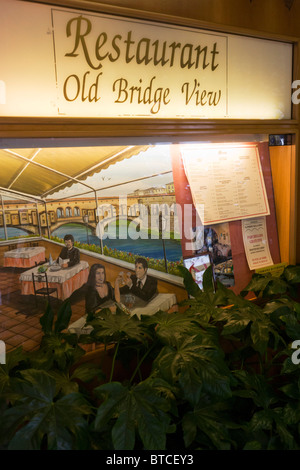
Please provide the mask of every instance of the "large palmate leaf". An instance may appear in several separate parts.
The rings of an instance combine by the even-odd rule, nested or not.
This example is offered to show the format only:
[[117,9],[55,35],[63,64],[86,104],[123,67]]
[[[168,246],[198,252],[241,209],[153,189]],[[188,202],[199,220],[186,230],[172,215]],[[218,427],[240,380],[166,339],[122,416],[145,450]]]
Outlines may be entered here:
[[254,433],[262,430],[267,431],[270,435],[277,434],[285,449],[294,450],[299,450],[299,447],[289,427],[290,423],[286,421],[285,411],[279,407],[275,409],[265,409],[257,411],[253,416],[248,425],[250,432]]
[[261,312],[260,308],[246,301],[246,303],[242,300],[243,303],[239,305],[232,305],[230,308],[219,311],[215,318],[219,322],[224,322],[222,335],[230,335],[235,334],[241,331],[247,327],[249,323],[264,318]]
[[[280,388],[280,390],[284,393],[290,398],[294,399],[295,401],[296,399],[299,404],[300,396],[300,377],[298,380],[294,378],[294,380],[290,383],[287,384]],[[297,422],[300,422],[300,418],[299,416],[299,421]]]
[[96,393],[105,399],[98,409],[94,425],[97,431],[101,431],[110,421],[112,424],[112,437],[114,449],[119,450],[130,450],[134,449],[137,432],[142,442],[145,450],[164,450],[166,442],[166,434],[171,430],[169,426],[170,418],[168,412],[170,408],[170,402],[161,394],[162,388],[162,381],[157,381],[157,387],[155,381],[151,380],[147,380],[135,386],[128,388],[118,382],[105,384],[95,389]]
[[199,333],[199,326],[194,322],[195,318],[191,315],[186,313],[184,314],[175,313],[169,314],[167,312],[159,311],[155,315],[151,316],[146,316],[142,317],[142,321],[146,326],[155,325],[155,330],[156,336],[165,344],[175,344],[180,341],[182,337],[188,334],[190,335]]
[[201,319],[203,325],[207,324],[213,318],[216,313],[218,306],[228,305],[228,289],[215,289],[212,272],[212,267],[210,266],[204,271],[203,278],[203,290],[201,290],[194,280],[190,272],[184,267],[180,267],[180,272],[184,280],[185,286],[190,296],[189,300],[182,301],[179,305],[188,305],[189,307],[188,311],[189,313],[198,317],[198,321]]
[[270,329],[270,325],[269,322],[259,321],[261,320],[257,320],[251,324],[251,328],[250,332],[252,341],[253,341],[253,345],[254,349],[260,353],[262,355],[266,352],[269,340]]
[[284,270],[282,277],[292,284],[299,284],[300,282],[300,266],[298,265],[296,266],[292,265],[288,265]]
[[270,338],[272,335],[274,342],[274,346],[276,349],[279,343],[280,342],[284,343],[282,339],[273,325],[270,319],[266,316],[259,316],[251,325],[250,330],[250,334],[252,342],[253,347],[262,357],[266,352],[270,342]]
[[185,414],[182,421],[183,435],[186,448],[195,442],[203,446],[203,448],[223,450],[230,449],[233,443],[228,429],[232,426],[229,422],[227,426],[226,421],[222,415],[223,408],[223,404],[208,404],[204,403],[198,405],[194,410]]
[[264,275],[254,273],[249,284],[245,287],[241,293],[243,296],[249,292],[254,292],[257,297],[268,297],[279,294],[283,294],[287,292],[288,288],[289,288],[288,283],[282,276],[278,277],[273,276],[269,273]]
[[285,324],[285,330],[289,338],[290,338],[294,340],[300,339],[300,325],[299,321],[293,312],[289,312],[291,313],[285,314],[280,316],[280,320]]
[[4,412],[2,422],[2,432],[4,429],[7,435],[13,436],[9,443],[8,448],[12,450],[23,450],[40,449],[42,442],[45,442],[46,437],[48,449],[73,449],[75,440],[80,449],[81,443],[85,441],[84,435],[88,432],[86,416],[91,413],[90,407],[81,395],[77,393],[73,393],[66,395],[60,399],[56,399],[56,384],[54,379],[47,373],[43,371],[27,370],[22,373],[24,380],[20,380],[14,385],[15,389],[22,397],[13,408],[8,409]]
[[95,329],[92,334],[98,341],[102,340],[104,343],[113,342],[117,342],[128,339],[132,339],[141,342],[145,341],[145,333],[141,323],[135,316],[131,317],[120,311],[114,314],[108,310],[106,310],[98,317],[88,323]]
[[62,335],[58,334],[50,333],[42,338],[40,349],[33,355],[32,362],[35,367],[49,369],[55,366],[62,370],[71,366],[75,362],[81,358],[85,353],[79,346],[75,347],[67,342]]
[[51,305],[49,301],[47,304],[46,310],[44,314],[40,319],[40,325],[41,323],[43,333],[46,334],[51,333],[52,331],[54,319],[54,313]]
[[185,287],[189,295],[195,297],[201,297],[205,293],[215,293],[215,288],[213,276],[212,266],[211,265],[203,272],[203,289],[202,291],[195,281],[191,273],[186,267],[182,266],[178,266],[177,270],[178,269],[183,279]]
[[188,308],[185,312],[194,317],[195,321],[201,325],[205,328],[214,322],[217,315],[222,312],[222,309],[218,306],[227,305],[228,302],[224,300],[223,295],[218,292],[218,294],[208,293],[204,293],[196,298],[185,300],[179,303],[182,306],[188,306]]
[[48,371],[49,375],[55,379],[56,383],[56,391],[57,395],[60,392],[65,395],[75,392],[79,392],[79,386],[78,381],[85,383],[89,382],[96,377],[99,379],[104,379],[105,375],[100,369],[89,363],[85,363],[80,365],[72,372],[68,370],[52,370]]
[[230,385],[229,387],[230,378],[222,354],[217,348],[213,349],[212,344],[208,345],[203,342],[201,335],[187,337],[175,346],[165,346],[155,360],[153,366],[154,372],[171,384],[180,386],[184,397],[189,401],[194,404],[198,402],[203,391],[213,394],[220,395],[227,397],[231,395]]
[[53,311],[52,307],[50,303],[47,304],[46,310],[44,314],[40,319],[40,323],[42,327],[43,334],[48,334],[52,332],[59,333],[67,328],[69,324],[72,315],[71,306],[69,301],[67,298],[62,304],[59,309],[57,313],[56,321],[54,322],[55,315]]
[[184,285],[189,295],[196,297],[199,295],[201,295],[201,291],[200,287],[196,284],[191,274],[188,269],[183,266],[178,266],[177,268],[181,276],[183,277]]
[[288,314],[292,312],[297,316],[300,312],[300,303],[296,302],[289,298],[281,297],[282,298],[275,299],[267,303],[263,308],[263,312],[265,315],[269,315],[271,319],[275,324],[279,325],[280,323],[278,321],[281,315]]
[[235,391],[233,395],[240,396],[247,398],[251,398],[257,407],[267,409],[273,405],[278,401],[278,397],[267,380],[263,375],[253,374],[248,372],[244,370],[238,370],[233,373],[235,377],[238,381],[238,386]]
[[57,318],[55,323],[54,328],[55,333],[58,333],[62,331],[68,327],[72,315],[71,306],[69,300],[65,300],[59,309],[57,314]]
[[225,286],[219,281],[217,279],[217,283],[216,294],[218,295],[223,297],[221,298],[226,298],[228,307],[229,306],[233,306],[241,308],[245,308],[247,307],[255,309],[259,308],[251,301],[243,297],[242,294],[247,294],[249,290],[245,291],[242,291],[241,294],[236,294],[230,289],[229,289]]
[[270,340],[270,336],[272,333],[276,345],[280,341],[280,337],[269,315],[264,313],[264,312],[260,307],[253,305],[246,304],[241,307],[234,306],[221,312],[216,316],[216,320],[223,322],[222,336],[229,337],[233,335],[238,335],[249,327],[248,337],[252,347],[262,355],[266,352]]
[[10,351],[6,354],[6,364],[0,364],[0,397],[8,399],[11,402],[15,400],[19,395],[13,391],[12,386],[15,380],[14,370],[26,357],[23,352],[22,347],[19,347],[14,350]]
[[214,293],[215,291],[215,287],[214,283],[212,266],[211,265],[204,271],[203,278],[203,291],[206,293]]
[[224,320],[225,322],[222,333],[223,336],[228,335],[233,335],[238,333],[243,330],[247,327],[249,323],[255,319],[252,314],[245,310],[244,313],[239,310],[232,310],[221,313],[223,314],[217,317],[220,320]]

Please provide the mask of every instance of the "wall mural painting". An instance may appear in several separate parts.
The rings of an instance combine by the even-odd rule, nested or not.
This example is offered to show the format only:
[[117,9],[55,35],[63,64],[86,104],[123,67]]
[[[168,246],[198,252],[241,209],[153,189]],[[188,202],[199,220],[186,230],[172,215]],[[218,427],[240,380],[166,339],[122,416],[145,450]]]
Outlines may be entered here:
[[[167,310],[178,302],[171,286],[169,293],[160,293],[155,270],[179,276],[178,266],[183,264],[180,232],[178,220],[170,152],[168,144],[148,147],[114,163],[87,177],[83,183],[75,183],[43,197],[44,201],[28,197],[23,199],[18,195],[5,192],[1,195],[0,228],[1,248],[0,285],[0,305],[27,316],[41,313],[37,292],[48,285],[51,296],[61,302],[69,298],[72,304],[81,304],[82,320],[84,313],[95,314],[99,308],[108,307],[114,310],[116,301],[139,316],[144,312],[145,305],[152,314],[159,309]],[[118,272],[103,263],[105,258],[99,259],[98,254],[130,263],[128,270],[122,262]],[[40,241],[40,236],[51,241],[45,244]],[[88,251],[91,255],[87,258],[82,254]],[[52,154],[55,159],[55,148]]]
[[[177,220],[175,196],[169,146],[162,146],[151,147],[148,151],[118,162],[104,170],[88,178],[85,182],[97,189],[97,205],[93,193],[80,195],[81,186],[76,184],[53,195],[48,204],[48,209],[53,215],[50,229],[52,238],[59,241],[68,233],[72,233],[75,239],[75,244],[106,255],[111,256],[133,263],[137,255],[146,258],[150,268],[177,275],[176,266],[182,263],[182,254]],[[163,218],[163,232],[159,225]]]

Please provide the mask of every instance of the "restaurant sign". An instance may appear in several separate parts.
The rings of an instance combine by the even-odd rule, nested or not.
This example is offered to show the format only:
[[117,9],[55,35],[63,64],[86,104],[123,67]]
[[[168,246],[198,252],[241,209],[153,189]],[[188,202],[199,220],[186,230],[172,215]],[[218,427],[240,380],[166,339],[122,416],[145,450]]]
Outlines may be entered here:
[[88,12],[14,0],[0,0],[1,11],[0,26],[0,57],[2,65],[0,75],[0,116],[33,116],[187,118],[289,118],[291,111],[291,94],[292,44],[213,32],[209,31]]

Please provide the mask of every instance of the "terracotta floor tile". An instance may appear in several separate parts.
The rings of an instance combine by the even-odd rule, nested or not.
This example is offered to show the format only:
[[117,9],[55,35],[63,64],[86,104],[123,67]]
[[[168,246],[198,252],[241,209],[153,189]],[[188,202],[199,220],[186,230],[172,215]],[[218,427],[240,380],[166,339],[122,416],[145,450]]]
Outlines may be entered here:
[[10,307],[6,305],[2,305],[1,308],[2,311],[4,312],[11,311],[11,307]]
[[25,334],[25,332],[31,327],[28,325],[25,324],[27,323],[20,323],[16,325],[11,327],[10,330],[17,334]]
[[6,343],[7,345],[16,347],[22,345],[26,340],[27,342],[27,338],[22,335],[14,335],[6,341]]
[[32,317],[28,317],[26,320],[27,325],[32,326],[37,326],[41,327],[40,322],[40,317],[36,316]]
[[40,332],[34,335],[34,337],[33,335],[31,339],[35,341],[39,341],[39,343],[41,339],[44,335],[42,331],[40,331]]
[[16,312],[8,312],[4,315],[6,315],[6,319],[3,321],[16,321],[17,323],[18,324],[23,322],[20,322],[17,318]]
[[21,313],[17,313],[16,315],[16,319],[17,318],[19,322],[24,322],[26,321],[28,317],[25,315]]
[[22,343],[22,346],[25,351],[30,351],[38,348],[39,346],[39,342],[35,341],[31,339],[28,339]]
[[15,336],[15,332],[14,334],[11,330],[5,330],[1,331],[0,329],[0,340],[3,340],[5,343],[5,341],[13,336]]
[[[36,349],[39,346],[43,333],[40,322],[40,318],[44,315],[46,308],[42,298],[38,299],[37,306],[33,296],[21,296],[19,277],[22,271],[4,270],[0,269],[0,337],[6,344],[8,351],[21,345],[26,350]],[[72,304],[72,314],[70,322],[71,323],[82,317],[85,313],[85,299],[81,298]],[[60,304],[55,301],[52,303],[53,311],[57,313]]]
[[3,329],[10,329],[10,328],[19,324],[18,320],[14,319],[11,319],[10,318],[6,319],[3,323],[2,321],[2,325],[1,325]]
[[5,312],[6,315],[11,317],[15,315],[17,311],[16,309],[12,308],[8,308]]
[[41,328],[39,329],[28,325],[28,328],[25,330],[24,330],[22,334],[28,338],[31,339],[40,334],[41,330]]

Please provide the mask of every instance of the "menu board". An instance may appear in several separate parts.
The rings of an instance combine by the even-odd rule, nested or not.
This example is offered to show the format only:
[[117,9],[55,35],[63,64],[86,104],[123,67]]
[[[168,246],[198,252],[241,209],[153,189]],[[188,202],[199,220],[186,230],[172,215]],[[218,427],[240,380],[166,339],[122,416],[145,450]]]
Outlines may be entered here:
[[[210,251],[215,274],[219,281],[231,289],[238,295],[252,279],[253,270],[249,266],[249,256],[245,253],[248,248],[252,251],[252,255],[256,255],[253,245],[257,244],[258,237],[249,238],[249,240],[257,240],[257,242],[250,243],[246,250],[244,239],[245,231],[242,226],[242,220],[232,220],[216,224],[207,224],[203,229],[198,210],[196,210],[191,190],[191,185],[186,173],[183,161],[183,154],[188,155],[184,150],[185,144],[172,145],[171,151],[172,155],[172,164],[176,201],[181,210],[181,229],[182,233],[181,243],[183,258],[197,256],[202,253],[201,246],[206,250]],[[239,136],[230,136],[235,142],[220,145],[211,143],[210,147],[227,149],[240,147],[247,148],[257,148],[258,163],[256,168],[262,169],[262,181],[265,187],[270,215],[263,217],[265,224],[264,232],[260,238],[266,241],[265,248],[269,250],[271,258],[269,263],[280,264],[280,255],[272,177],[269,148],[269,141],[240,143]],[[226,257],[226,264],[225,269],[219,270],[220,252]],[[186,146],[192,148],[199,153],[199,147],[203,152],[204,144],[186,144]],[[251,219],[257,224],[258,219],[250,216],[244,225],[249,226]],[[252,200],[254,194],[248,194],[249,204]],[[261,260],[266,265],[269,261]],[[259,269],[256,263],[254,270]],[[224,167],[222,172],[228,171]],[[187,148],[189,155],[191,149]],[[194,229],[199,226],[199,231]],[[249,292],[249,298],[253,295]],[[194,242],[190,243],[193,237]],[[190,226],[190,231],[186,230]]]
[[208,225],[269,215],[270,211],[263,177],[258,148],[255,144],[228,144],[202,145],[185,145],[180,148],[185,172],[189,183],[194,205],[199,213],[203,225]]

